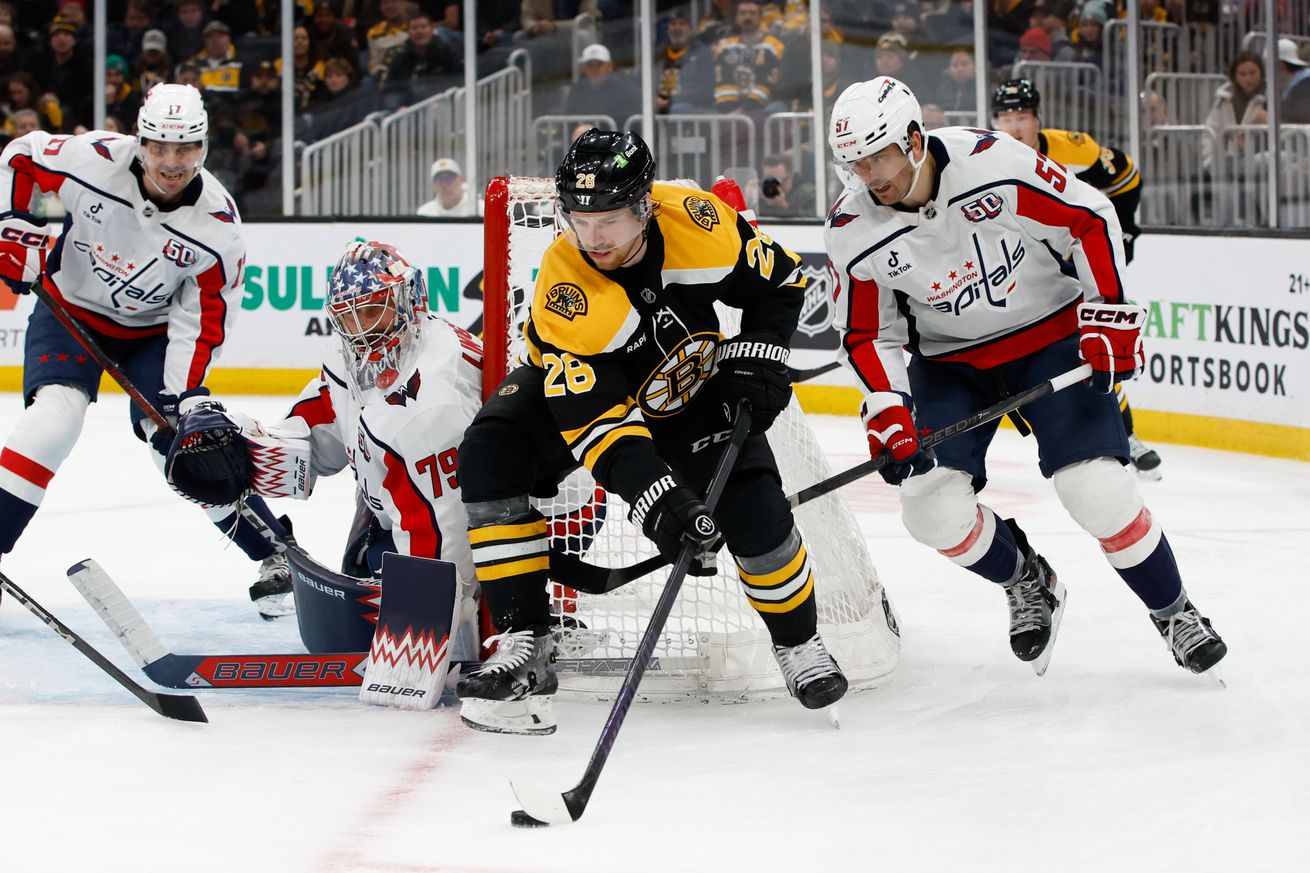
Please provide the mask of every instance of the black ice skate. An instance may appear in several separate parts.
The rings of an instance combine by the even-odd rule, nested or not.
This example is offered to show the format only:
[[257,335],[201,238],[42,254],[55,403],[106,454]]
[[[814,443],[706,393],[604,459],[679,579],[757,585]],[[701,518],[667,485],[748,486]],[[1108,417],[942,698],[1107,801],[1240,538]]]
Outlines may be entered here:
[[844,695],[848,687],[847,679],[828,651],[819,635],[815,634],[811,639],[799,645],[790,647],[773,646],[773,650],[789,690],[807,709],[819,709],[833,704]]
[[543,626],[498,635],[487,640],[497,644],[497,649],[480,669],[459,681],[455,692],[462,702],[461,717],[465,724],[474,729],[491,732],[527,734],[550,734],[556,727],[549,699],[559,688],[554,666],[556,658],[556,639],[550,628]]
[[276,553],[263,560],[260,566],[260,577],[249,589],[250,596],[262,618],[268,622],[296,613],[290,569],[285,554]]
[[1201,615],[1189,601],[1185,601],[1182,610],[1165,619],[1151,617],[1157,629],[1170,648],[1176,662],[1181,666],[1196,674],[1204,673],[1225,657],[1227,650],[1226,645],[1211,626],[1210,620]]
[[1140,478],[1153,481],[1162,480],[1161,459],[1157,452],[1144,444],[1136,435],[1129,435],[1128,440],[1130,451],[1130,461]]
[[1010,641],[1012,650],[1018,659],[1031,663],[1036,674],[1042,676],[1047,669],[1066,602],[1066,590],[1045,559],[1032,550],[1024,533],[1012,519],[1006,519],[1024,558],[1023,572],[1019,580],[1005,588],[1010,617]]

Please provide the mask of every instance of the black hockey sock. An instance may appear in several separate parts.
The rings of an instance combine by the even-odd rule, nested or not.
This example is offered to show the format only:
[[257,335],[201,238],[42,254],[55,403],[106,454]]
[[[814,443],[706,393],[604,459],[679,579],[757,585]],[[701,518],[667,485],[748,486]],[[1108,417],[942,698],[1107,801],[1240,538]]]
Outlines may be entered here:
[[783,544],[763,556],[737,558],[738,570],[744,593],[765,624],[775,645],[791,647],[807,641],[817,632],[817,615],[812,568],[807,551],[794,527]]
[[469,535],[477,577],[482,588],[483,596],[497,630],[522,629],[531,625],[544,625],[550,622],[549,600],[546,591],[549,563],[549,542],[547,522],[536,510],[531,510],[526,516],[510,521],[470,528]]

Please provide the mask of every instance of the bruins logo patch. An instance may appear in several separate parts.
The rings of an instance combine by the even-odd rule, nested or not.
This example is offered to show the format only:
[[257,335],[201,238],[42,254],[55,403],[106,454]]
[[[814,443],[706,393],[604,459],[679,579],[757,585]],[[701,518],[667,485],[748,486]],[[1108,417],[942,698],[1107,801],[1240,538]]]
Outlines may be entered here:
[[510,396],[518,392],[519,388],[519,385],[515,383],[511,383],[503,386],[496,392],[500,396]]
[[1085,133],[1071,131],[1069,134],[1069,139],[1072,144],[1080,146],[1083,145],[1087,138]]
[[577,316],[586,314],[588,310],[587,297],[579,286],[569,283],[560,283],[551,287],[547,292],[545,306],[546,310],[561,316],[570,321],[574,320]]
[[720,336],[712,333],[697,333],[687,338],[671,352],[647,380],[638,393],[637,399],[644,415],[651,417],[665,417],[678,413],[691,401],[714,372],[715,352]]
[[693,221],[705,231],[710,231],[721,222],[715,207],[709,200],[693,195],[684,199],[684,207]]

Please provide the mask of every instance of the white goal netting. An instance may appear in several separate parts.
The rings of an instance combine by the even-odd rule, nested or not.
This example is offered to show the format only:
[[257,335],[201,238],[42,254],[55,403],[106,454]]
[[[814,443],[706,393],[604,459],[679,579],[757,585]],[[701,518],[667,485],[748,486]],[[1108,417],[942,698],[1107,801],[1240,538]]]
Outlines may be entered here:
[[[722,551],[716,577],[687,577],[640,690],[639,699],[669,700],[744,701],[785,695],[787,690],[772,654],[767,630],[742,593],[733,560]],[[900,654],[896,621],[855,518],[839,491],[796,508],[795,515],[813,561],[820,632],[856,691],[871,686],[892,671]],[[540,259],[557,232],[553,180],[515,177],[492,180],[487,189],[484,333],[485,352],[484,393],[494,392],[515,352]],[[563,625],[561,691],[600,699],[614,694],[668,577],[667,567],[603,596],[580,594],[567,588],[567,579],[552,580],[552,604]],[[656,554],[654,547],[627,518],[628,506],[618,495],[608,494],[581,467],[565,478],[557,498],[537,503],[551,523],[553,546],[601,567],[625,567]],[[789,495],[828,476],[832,472],[795,399],[767,434]],[[738,312],[724,307],[719,311],[725,336],[737,332]]]

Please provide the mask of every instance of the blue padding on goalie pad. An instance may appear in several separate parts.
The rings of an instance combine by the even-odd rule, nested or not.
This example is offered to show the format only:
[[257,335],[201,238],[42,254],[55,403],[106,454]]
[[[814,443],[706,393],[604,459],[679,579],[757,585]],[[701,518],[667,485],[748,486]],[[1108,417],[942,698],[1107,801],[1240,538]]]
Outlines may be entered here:
[[437,643],[450,635],[458,587],[455,565],[445,561],[387,553],[382,561],[383,595],[379,625],[387,628],[398,638],[410,629],[416,635],[430,635]]
[[380,585],[362,583],[358,580],[331,571],[316,562],[300,549],[293,547],[286,550],[292,578],[300,636],[309,653],[367,652],[370,648],[378,618],[380,598]]

